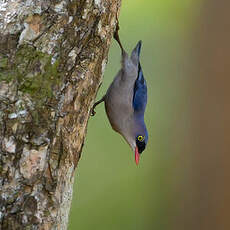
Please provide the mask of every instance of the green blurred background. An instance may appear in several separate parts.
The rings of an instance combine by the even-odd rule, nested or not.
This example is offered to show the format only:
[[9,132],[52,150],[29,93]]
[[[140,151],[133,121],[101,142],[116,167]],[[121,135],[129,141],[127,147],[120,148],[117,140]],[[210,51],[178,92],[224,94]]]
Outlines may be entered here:
[[[81,159],[76,171],[74,192],[69,225],[70,230],[80,229],[89,230],[93,229],[98,230],[149,230],[153,229],[162,230],[170,230],[180,207],[177,202],[179,198],[184,175],[188,174],[189,157],[183,158],[183,144],[191,125],[185,119],[189,113],[187,92],[189,81],[186,74],[189,70],[191,57],[190,48],[190,37],[200,9],[200,0],[123,0],[120,15],[120,37],[124,47],[130,53],[133,48],[139,40],[143,41],[141,57],[141,62],[148,87],[148,103],[145,118],[149,133],[149,142],[146,150],[142,155],[139,166],[135,165],[134,154],[124,140],[112,130],[105,113],[103,104],[97,107],[97,114],[89,120],[87,135]],[[104,77],[103,83],[98,93],[97,100],[103,95],[120,67],[120,49],[114,40],[109,52],[109,58]],[[175,140],[180,138],[180,145]]]

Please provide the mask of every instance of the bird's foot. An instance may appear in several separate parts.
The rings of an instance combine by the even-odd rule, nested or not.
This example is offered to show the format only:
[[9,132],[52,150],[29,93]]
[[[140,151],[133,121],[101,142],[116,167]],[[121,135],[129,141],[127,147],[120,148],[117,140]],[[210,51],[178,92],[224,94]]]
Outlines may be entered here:
[[105,96],[103,96],[99,101],[95,102],[92,108],[90,113],[92,117],[93,116],[96,114],[95,109],[96,106],[105,100]]
[[96,114],[95,107],[93,105],[93,108],[91,110],[90,115],[93,116]]

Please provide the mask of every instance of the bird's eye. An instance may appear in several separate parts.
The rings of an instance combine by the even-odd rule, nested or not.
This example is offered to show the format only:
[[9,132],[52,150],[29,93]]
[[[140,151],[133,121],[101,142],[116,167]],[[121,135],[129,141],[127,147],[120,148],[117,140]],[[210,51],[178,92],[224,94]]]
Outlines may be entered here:
[[144,140],[144,137],[140,135],[140,136],[137,137],[138,141],[142,141],[141,142]]

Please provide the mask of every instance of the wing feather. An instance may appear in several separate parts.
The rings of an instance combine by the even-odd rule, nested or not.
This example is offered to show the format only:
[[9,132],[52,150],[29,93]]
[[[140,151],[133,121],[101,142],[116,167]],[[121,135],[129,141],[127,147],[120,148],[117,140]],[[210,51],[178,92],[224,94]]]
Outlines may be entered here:
[[146,82],[144,78],[143,73],[139,62],[138,75],[138,76],[135,82],[134,87],[133,104],[134,112],[141,113],[143,113],[144,115],[146,105],[147,103],[147,87]]

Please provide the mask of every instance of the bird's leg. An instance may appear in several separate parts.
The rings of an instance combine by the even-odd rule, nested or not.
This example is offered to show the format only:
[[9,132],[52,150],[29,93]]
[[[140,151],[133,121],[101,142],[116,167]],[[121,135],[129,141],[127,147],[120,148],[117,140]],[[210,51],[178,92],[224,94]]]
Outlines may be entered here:
[[119,33],[118,32],[120,28],[119,27],[119,22],[117,17],[116,15],[117,21],[116,28],[113,36],[114,38],[118,43],[123,53],[124,50],[119,37]]
[[105,100],[105,96],[103,96],[99,101],[95,102],[91,110],[91,116],[94,116],[96,114],[95,109],[96,106]]

